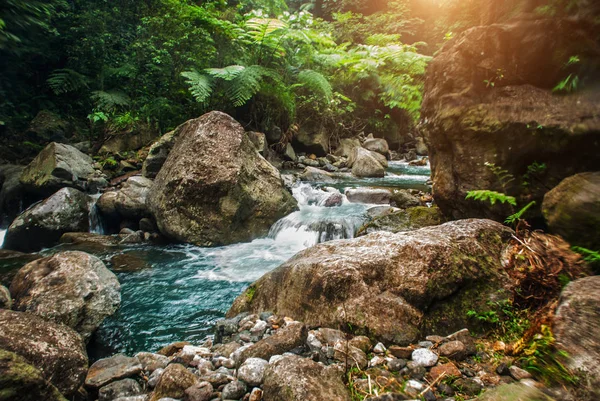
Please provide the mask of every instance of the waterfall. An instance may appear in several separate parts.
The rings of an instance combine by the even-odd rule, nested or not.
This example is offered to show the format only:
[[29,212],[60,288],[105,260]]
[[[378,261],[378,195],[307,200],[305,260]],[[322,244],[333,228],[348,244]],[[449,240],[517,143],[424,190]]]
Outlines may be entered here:
[[97,202],[101,195],[102,194],[92,194],[94,195],[89,195],[91,199],[89,205],[89,231],[92,233],[101,234],[105,234],[106,230],[105,231],[104,223],[100,215],[99,210],[97,206]]
[[5,229],[0,229],[0,249],[2,248],[4,240],[7,230]]
[[323,189],[315,188],[306,183],[301,183],[291,190],[299,205],[299,210],[277,221],[270,229],[269,237],[277,241],[301,241],[305,247],[332,240],[353,238],[356,232],[365,220],[365,213],[370,205],[351,203],[342,194],[342,202],[341,206],[327,207],[323,206],[328,198],[338,191],[331,188]]

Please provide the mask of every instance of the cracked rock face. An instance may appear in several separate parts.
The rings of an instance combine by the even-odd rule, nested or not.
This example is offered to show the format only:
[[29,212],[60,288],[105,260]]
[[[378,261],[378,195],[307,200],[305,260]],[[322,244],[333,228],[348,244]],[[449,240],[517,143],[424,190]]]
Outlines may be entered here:
[[474,323],[468,320],[464,311],[469,309],[484,310],[487,302],[502,296],[502,289],[509,282],[501,264],[506,241],[513,231],[493,221],[472,219],[452,222],[415,231],[394,234],[381,232],[350,240],[333,241],[307,249],[252,284],[248,290],[237,298],[227,316],[232,317],[244,311],[257,312],[265,309],[304,322],[309,325],[337,328],[347,324],[357,332],[372,335],[385,343],[407,344],[415,340],[421,331],[445,335]]

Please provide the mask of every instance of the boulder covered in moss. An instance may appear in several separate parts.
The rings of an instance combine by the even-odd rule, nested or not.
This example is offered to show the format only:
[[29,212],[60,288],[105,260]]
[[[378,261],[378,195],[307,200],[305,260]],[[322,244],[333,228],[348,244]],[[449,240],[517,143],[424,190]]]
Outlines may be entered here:
[[513,383],[499,386],[493,389],[487,390],[484,394],[477,398],[477,400],[484,401],[554,401],[554,399],[546,395],[539,389],[532,386],[521,383]]
[[27,191],[46,197],[64,187],[71,187],[83,190],[95,191],[99,188],[107,185],[106,179],[94,169],[92,158],[70,145],[53,142],[46,146],[24,170],[21,175],[20,181],[25,187]]
[[379,231],[384,231],[394,233],[405,231],[415,230],[420,228],[438,225],[444,223],[444,218],[438,207],[432,207],[418,206],[377,217],[363,225],[358,231],[357,236],[361,236]]
[[15,353],[0,349],[0,401],[67,401],[56,387],[51,384],[37,368],[33,366],[26,360]]
[[[528,211],[527,219],[541,219],[541,205],[544,194],[563,179],[580,172],[600,170],[600,105],[593,90],[552,91],[570,75],[589,82],[598,77],[585,75],[597,70],[599,60],[596,37],[590,25],[581,23],[577,20],[551,19],[524,19],[510,23],[475,27],[447,42],[432,60],[427,69],[422,112],[426,140],[429,150],[435,201],[448,218],[486,217],[501,221],[514,212],[510,207],[464,199],[469,190],[493,190],[515,196],[521,207],[534,200],[538,203]],[[494,171],[494,167],[506,170],[501,181]],[[566,67],[573,55],[580,60]],[[509,174],[515,179],[508,182]]]
[[542,206],[543,215],[551,232],[558,234],[574,245],[582,246],[593,250],[600,249],[600,172],[586,172],[566,178],[561,183],[546,194]]
[[513,230],[489,220],[461,220],[419,230],[394,234],[379,232],[349,240],[330,241],[304,250],[276,269],[268,273],[252,284],[248,290],[237,298],[226,316],[231,317],[246,311],[257,312],[266,310],[301,321],[311,326],[352,329],[355,333],[368,335],[387,343],[407,344],[417,339],[421,331],[443,335],[478,324],[467,319],[466,310],[487,310],[489,301],[502,299],[504,286],[509,282],[503,267],[503,253]]
[[38,316],[27,313],[0,309],[0,348],[15,353],[24,358],[31,364],[40,370],[45,379],[52,383],[63,394],[68,397],[75,394],[84,381],[88,366],[88,360],[84,343],[78,333],[66,326],[45,320]]
[[297,202],[285,188],[279,172],[257,152],[241,125],[228,115],[220,112],[210,112],[197,119],[189,121],[178,128],[179,134],[174,146],[157,176],[147,198],[147,206],[154,217],[161,233],[175,241],[192,243],[202,246],[214,246],[246,241],[266,235],[273,223],[297,208]]

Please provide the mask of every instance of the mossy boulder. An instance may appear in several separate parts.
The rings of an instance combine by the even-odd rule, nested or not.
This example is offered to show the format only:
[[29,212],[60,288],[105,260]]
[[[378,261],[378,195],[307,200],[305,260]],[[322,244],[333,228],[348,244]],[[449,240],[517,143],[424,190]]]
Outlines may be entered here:
[[38,369],[30,364],[26,360],[15,353],[0,349],[0,401],[67,401],[56,387],[49,383]]
[[591,249],[600,249],[600,172],[586,172],[566,178],[561,183],[546,194],[542,206],[543,215],[551,232],[558,234],[574,245],[582,246]]
[[513,230],[489,220],[461,220],[419,230],[394,234],[383,232],[373,233],[359,238],[323,243],[301,252],[279,267],[252,284],[251,297],[247,291],[238,297],[226,315],[232,317],[246,311],[255,313],[266,310],[304,322],[310,326],[352,329],[357,334],[365,334],[387,343],[408,344],[418,339],[421,331],[443,335],[466,327],[473,328],[476,323],[468,319],[466,313],[468,309],[485,310],[489,301],[498,300],[509,281],[503,267],[503,253]]
[[47,143],[51,141],[64,141],[72,136],[74,132],[74,127],[68,122],[63,119],[58,115],[48,110],[41,110],[30,123],[26,133],[27,140],[36,143]]
[[[487,203],[464,199],[469,190],[496,190],[516,197],[521,207],[533,200],[538,203],[528,213],[527,218],[541,220],[541,205],[544,194],[563,179],[580,172],[600,170],[600,105],[593,90],[576,91],[564,94],[555,93],[551,90],[571,73],[585,79],[584,71],[595,71],[599,61],[598,54],[591,50],[597,46],[593,33],[588,31],[589,26],[574,20],[543,19],[535,20],[528,19],[510,23],[476,27],[466,31],[444,45],[427,68],[422,111],[426,141],[430,155],[434,197],[442,212],[449,218],[485,217],[501,221],[514,212],[510,207],[499,205],[492,207]],[[490,163],[507,171],[516,179],[503,186],[489,167]],[[579,55],[581,62],[571,70],[564,66],[573,55]]]
[[241,125],[228,115],[220,112],[210,112],[197,119],[189,121],[178,128],[179,134],[174,146],[157,176],[147,198],[147,206],[154,217],[161,233],[175,241],[192,243],[202,246],[215,246],[251,240],[267,234],[271,225],[280,218],[297,209],[297,202],[284,187],[279,172],[257,152]]
[[41,371],[44,378],[50,382],[63,394],[68,397],[75,394],[84,381],[88,366],[88,360],[83,340],[75,331],[66,326],[45,320],[38,316],[27,313],[0,309],[0,348],[15,353],[24,358],[32,365]]
[[424,227],[435,226],[443,223],[445,220],[438,207],[432,207],[418,206],[377,217],[363,225],[358,231],[357,236],[361,236],[379,231],[384,231],[394,233],[419,229]]

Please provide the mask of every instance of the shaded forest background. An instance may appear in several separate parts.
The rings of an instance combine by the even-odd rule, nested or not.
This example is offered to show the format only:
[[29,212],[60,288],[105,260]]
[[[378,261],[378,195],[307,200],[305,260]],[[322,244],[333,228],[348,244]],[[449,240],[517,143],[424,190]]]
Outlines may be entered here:
[[[403,144],[399,138],[414,130],[420,116],[424,72],[429,59],[445,42],[473,26],[535,15],[575,18],[592,4],[584,0],[396,0],[317,0],[307,3],[296,0],[214,0],[199,2],[182,0],[108,1],[70,0],[31,1],[7,0],[0,6],[0,140],[4,150],[0,158],[17,159],[38,151],[49,140],[102,142],[105,137],[138,130],[162,134],[183,122],[211,110],[222,110],[232,115],[250,129],[265,132],[272,142],[285,142],[301,131],[311,134],[324,133],[333,140],[363,132],[386,138],[396,146]],[[60,138],[50,137],[35,126],[61,125]]]

